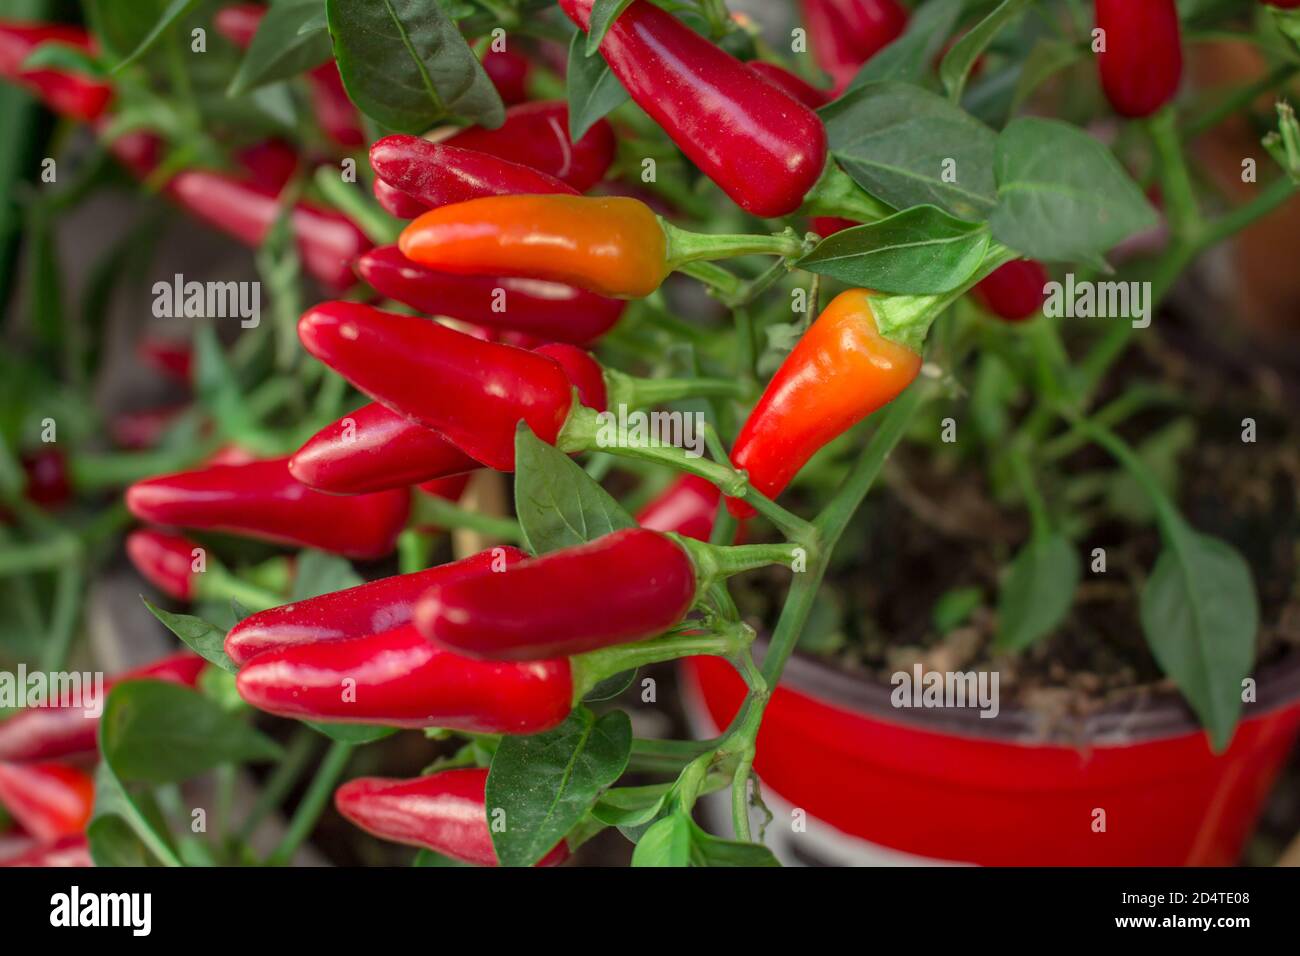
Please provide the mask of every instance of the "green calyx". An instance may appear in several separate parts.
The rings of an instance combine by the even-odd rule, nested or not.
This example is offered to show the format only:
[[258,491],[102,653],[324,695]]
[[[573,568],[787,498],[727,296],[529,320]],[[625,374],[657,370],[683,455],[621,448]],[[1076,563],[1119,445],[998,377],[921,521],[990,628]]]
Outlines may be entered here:
[[847,219],[862,223],[874,222],[894,214],[896,210],[867,193],[841,169],[832,157],[828,162],[822,175],[805,197],[799,213],[811,217],[833,217]]

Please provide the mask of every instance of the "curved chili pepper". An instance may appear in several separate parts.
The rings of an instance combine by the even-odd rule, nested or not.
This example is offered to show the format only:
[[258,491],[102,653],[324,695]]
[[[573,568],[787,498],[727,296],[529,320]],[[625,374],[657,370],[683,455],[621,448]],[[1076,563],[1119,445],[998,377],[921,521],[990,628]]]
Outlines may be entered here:
[[334,496],[315,491],[291,477],[287,457],[236,465],[216,465],[138,482],[126,490],[126,505],[137,518],[148,523],[221,531],[290,546],[312,547],[353,558],[365,559],[381,557],[391,552],[406,520],[409,507],[409,493],[395,490],[357,496]]
[[386,490],[473,471],[483,466],[437,432],[416,423],[378,403],[371,403],[321,430],[304,444],[289,460],[289,470],[293,477],[312,488],[331,494],[353,495]]
[[576,190],[547,173],[483,152],[445,143],[435,144],[414,136],[395,134],[379,139],[371,148],[369,155],[371,166],[377,176],[412,199],[433,208],[486,196],[524,194],[576,194]]
[[600,294],[620,298],[641,298],[655,291],[667,274],[667,240],[656,216],[645,204],[630,198],[522,195],[489,197],[430,210],[405,228],[398,243],[406,258],[436,270],[461,275],[515,275],[566,283]]
[[82,832],[90,818],[94,797],[94,782],[86,772],[69,766],[53,763],[23,764],[0,762],[0,803],[25,831],[44,843]]
[[[772,378],[736,440],[731,459],[736,467],[747,471],[751,484],[764,495],[776,497],[815,452],[871,413],[896,398],[918,375],[922,362],[921,355],[880,335],[867,292],[858,288],[839,294],[806,332]],[[728,500],[728,508],[738,516],[750,516],[752,509],[739,500]]]
[[112,97],[112,87],[106,82],[74,73],[50,68],[23,69],[23,64],[38,47],[46,43],[54,43],[72,47],[88,55],[95,54],[94,40],[83,30],[70,26],[0,20],[0,76],[24,87],[34,94],[54,112],[86,122],[93,122],[105,112]]
[[409,220],[416,218],[428,209],[428,205],[408,195],[380,178],[375,177],[372,188],[375,199],[387,212],[397,218]]
[[573,684],[569,661],[562,659],[516,663],[477,661],[434,646],[408,624],[389,631],[368,636],[281,647],[261,653],[242,668],[236,680],[240,696],[253,707],[284,717],[411,728],[437,727],[473,733],[532,734],[560,725],[572,708]]
[[584,545],[563,549],[520,563],[504,571],[482,573],[434,585],[417,604],[414,621],[420,632],[441,647],[479,659],[518,661],[578,653],[655,636],[679,623],[693,604],[697,579],[692,561],[682,547],[664,534],[642,529],[624,529]]
[[39,843],[14,855],[0,859],[0,867],[16,868],[23,867],[59,868],[81,868],[92,867],[94,863],[90,855],[87,838],[81,834],[74,834],[49,843]]
[[1175,0],[1095,0],[1096,25],[1104,34],[1105,49],[1097,57],[1103,89],[1115,112],[1127,117],[1145,117],[1155,112],[1171,100],[1177,91],[1182,73],[1181,35]]
[[1015,322],[1024,320],[1038,313],[1046,299],[1045,287],[1049,280],[1046,270],[1039,262],[1032,260],[1017,260],[999,267],[978,283],[972,290],[974,297],[987,309],[1004,320]]
[[73,491],[65,455],[56,448],[44,448],[38,451],[25,454],[21,458],[21,464],[26,477],[25,497],[34,504],[46,509],[58,508],[72,499]]
[[[82,707],[39,707],[25,709],[0,722],[0,761],[20,762],[49,760],[90,755],[96,750],[96,736],[98,721]],[[104,681],[105,693],[118,683],[129,680],[156,679],[193,687],[206,664],[205,660],[187,651],[166,657],[147,665],[124,672]]]
[[802,18],[807,29],[813,53],[819,66],[831,77],[837,91],[843,89],[870,58],[901,35],[906,27],[908,16],[906,9],[894,0],[801,0]]
[[754,61],[747,64],[749,68],[790,96],[812,109],[817,109],[831,101],[833,95],[828,91],[817,88],[783,67],[766,61]]
[[527,82],[532,67],[527,57],[508,49],[498,51],[489,49],[482,58],[482,65],[505,105],[512,106],[524,102],[527,98]]
[[605,333],[616,324],[626,307],[625,301],[599,296],[568,285],[536,279],[455,275],[426,268],[407,259],[396,245],[369,250],[356,263],[357,274],[381,294],[430,315],[440,315],[489,328],[523,332],[550,341],[585,344]]
[[710,482],[696,475],[684,475],[678,478],[659,495],[644,506],[636,515],[637,522],[644,528],[656,531],[677,533],[706,543],[711,537],[721,496],[720,490]]
[[[447,770],[410,780],[371,777],[357,778],[341,786],[335,793],[335,805],[340,814],[362,829],[384,840],[426,848],[465,863],[481,866],[497,866],[498,862],[489,827],[485,793],[488,769],[463,768]],[[562,840],[535,865],[552,866],[562,864],[568,857],[568,845]]]
[[396,315],[355,303],[329,302],[307,311],[299,322],[299,336],[308,351],[372,398],[429,428],[439,431],[469,456],[499,471],[513,471],[515,427],[522,418],[540,439],[553,444],[572,407],[572,387],[562,368],[552,360],[512,346],[486,342],[419,317]]
[[596,123],[575,143],[570,140],[568,129],[568,106],[563,100],[519,104],[506,110],[504,124],[494,129],[470,127],[456,133],[443,141],[444,145],[481,152],[536,170],[560,180],[578,192],[585,192],[601,180],[613,162],[616,150],[614,133],[608,121],[602,119]]
[[226,654],[238,665],[243,665],[262,652],[287,646],[369,636],[398,628],[411,620],[416,601],[433,584],[482,572],[500,571],[525,558],[525,553],[516,548],[501,546],[464,559],[418,572],[386,578],[259,612],[245,618],[228,633],[224,646]]
[[189,538],[152,529],[139,529],[128,535],[125,544],[128,557],[143,577],[165,594],[178,600],[189,601],[194,595],[193,551],[200,546]]
[[[636,0],[610,25],[599,50],[632,99],[665,130],[681,150],[741,207],[759,217],[779,217],[793,212],[821,175],[826,162],[826,132],[815,113],[665,11],[644,0]],[[560,0],[565,13],[585,32],[592,12],[593,0]]]
[[579,400],[583,405],[604,412],[608,406],[608,393],[604,370],[591,354],[573,345],[562,343],[554,343],[537,347],[532,351],[555,361],[564,371],[569,380],[578,392]]

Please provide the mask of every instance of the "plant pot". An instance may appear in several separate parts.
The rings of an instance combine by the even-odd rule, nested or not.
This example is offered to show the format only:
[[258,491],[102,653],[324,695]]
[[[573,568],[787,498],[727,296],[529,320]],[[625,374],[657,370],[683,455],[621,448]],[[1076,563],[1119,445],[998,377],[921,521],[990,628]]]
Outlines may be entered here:
[[[891,688],[804,656],[794,655],[767,709],[758,740],[755,767],[776,817],[768,832],[806,862],[940,862],[991,865],[1106,865],[1119,866],[1234,865],[1300,728],[1300,654],[1294,653],[1258,675],[1258,702],[1249,703],[1228,751],[1217,756],[1182,701],[1162,695],[1052,729],[1030,711],[1005,707],[991,720],[972,708],[900,709],[890,705]],[[745,685],[730,664],[717,658],[695,658],[684,663],[687,704],[704,731],[727,725],[744,697]]]

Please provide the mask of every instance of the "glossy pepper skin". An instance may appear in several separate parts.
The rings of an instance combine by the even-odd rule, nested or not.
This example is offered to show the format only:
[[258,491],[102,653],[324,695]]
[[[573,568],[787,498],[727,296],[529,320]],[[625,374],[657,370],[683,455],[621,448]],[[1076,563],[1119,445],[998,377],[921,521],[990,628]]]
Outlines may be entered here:
[[656,290],[667,274],[666,237],[654,213],[643,203],[626,197],[596,197],[519,195],[489,197],[430,210],[405,228],[398,243],[408,260],[451,274],[486,276],[513,275],[564,283],[614,298],[642,298]]
[[680,622],[693,604],[696,587],[695,567],[683,548],[661,533],[640,529],[624,529],[581,546],[563,549],[523,562],[499,573],[483,573],[433,586],[418,603],[414,619],[418,629],[436,645],[467,656],[487,660],[521,661],[579,653],[656,636]]
[[560,180],[536,169],[483,152],[445,143],[431,143],[421,138],[402,134],[395,134],[380,139],[371,147],[369,155],[371,166],[378,177],[413,200],[433,208],[487,196],[522,194],[577,194],[575,190]]
[[429,205],[410,196],[380,178],[376,177],[373,182],[372,191],[377,202],[388,212],[396,218],[409,220],[416,218],[428,209]]
[[0,803],[24,830],[42,842],[48,842],[83,832],[90,817],[94,798],[94,784],[89,774],[76,768],[56,763],[0,763]]
[[[816,451],[873,412],[892,401],[915,379],[923,362],[920,355],[879,335],[867,292],[858,288],[839,294],[810,327],[774,375],[736,440],[732,456],[733,465],[746,471],[753,486],[768,497],[776,497]],[[742,501],[728,500],[728,507],[739,517],[753,513]]]
[[1096,26],[1105,32],[1105,50],[1097,55],[1102,85],[1108,99],[1117,113],[1132,118],[1148,117],[1170,101],[1177,91],[1182,73],[1181,35],[1175,0],[1095,0]]
[[601,412],[606,411],[608,404],[608,390],[603,368],[591,354],[573,345],[562,343],[552,343],[537,347],[533,351],[554,361],[561,367],[578,394],[578,399],[583,405]]
[[696,475],[684,475],[678,478],[659,495],[644,506],[636,515],[637,522],[644,528],[656,531],[677,533],[706,543],[711,537],[721,497],[721,491],[710,482]]
[[321,430],[301,447],[289,460],[289,471],[298,480],[312,488],[330,494],[353,495],[388,490],[477,470],[482,465],[464,453],[439,433],[414,422],[378,403],[370,403]]
[[988,310],[1006,321],[1017,322],[1027,319],[1037,314],[1046,298],[1045,287],[1050,278],[1042,264],[1032,260],[1017,260],[999,267],[978,283],[972,290],[974,297]]
[[[806,106],[766,80],[665,11],[644,0],[635,0],[613,23],[600,44],[600,52],[634,101],[663,128],[683,152],[739,206],[758,217],[780,217],[795,211],[823,171],[826,160],[826,134],[820,119]],[[585,32],[592,12],[593,0],[560,0],[565,13]]]
[[379,293],[430,315],[440,315],[488,328],[521,332],[552,341],[587,344],[614,327],[627,305],[624,301],[600,296],[572,286],[545,280],[496,276],[465,276],[436,271],[408,260],[397,246],[375,248],[357,259],[356,272]]
[[[485,794],[488,771],[485,767],[446,770],[410,780],[370,777],[353,779],[335,791],[335,805],[340,814],[362,829],[384,840],[426,848],[468,864],[492,867],[498,863],[489,828]],[[538,862],[536,866],[552,866],[562,864],[568,857],[568,845],[563,840]]]
[[836,91],[842,90],[870,58],[901,35],[906,28],[908,17],[907,11],[895,0],[801,0],[802,16],[817,63],[832,78]]
[[236,680],[240,696],[253,707],[284,717],[411,728],[438,727],[474,733],[532,734],[560,725],[572,708],[573,683],[569,661],[561,659],[512,663],[474,660],[434,646],[408,624],[386,632],[362,637],[287,646],[262,652],[242,668]]
[[443,141],[444,145],[485,153],[538,171],[561,181],[577,192],[584,192],[603,179],[615,157],[616,143],[612,128],[606,120],[597,121],[575,144],[570,140],[568,129],[568,106],[563,100],[519,104],[506,110],[504,124],[496,129],[472,127],[460,131]]
[[16,854],[0,859],[0,867],[16,868],[25,867],[58,868],[88,868],[94,865],[90,855],[88,841],[84,835],[76,834],[47,843],[39,843]]
[[763,61],[755,61],[747,64],[751,70],[809,108],[815,110],[827,104],[832,98],[832,93],[815,87],[793,73],[778,65]]
[[409,511],[409,493],[396,490],[356,496],[323,495],[291,477],[286,457],[236,465],[215,465],[138,482],[126,491],[126,503],[131,513],[144,522],[187,528],[221,531],[293,547],[313,547],[350,558],[373,559],[391,553]]
[[199,547],[194,541],[186,537],[153,529],[140,529],[128,534],[125,545],[128,557],[143,577],[165,594],[180,601],[190,601],[195,593],[194,550]]
[[104,81],[62,70],[46,68],[24,69],[23,64],[38,47],[46,43],[61,44],[91,55],[95,52],[93,40],[85,31],[74,27],[51,24],[0,20],[0,77],[22,86],[35,95],[55,113],[86,122],[93,122],[105,112],[112,98],[112,87]]
[[224,646],[226,654],[237,664],[242,666],[264,651],[295,645],[369,636],[395,629],[411,621],[417,599],[433,584],[483,572],[501,571],[527,557],[517,548],[501,546],[458,561],[409,574],[394,576],[255,613],[243,619],[227,635]]
[[326,302],[306,312],[299,323],[299,338],[310,353],[378,402],[443,435],[475,460],[501,471],[513,470],[516,423],[523,419],[540,439],[553,444],[573,405],[572,387],[562,368],[551,359],[512,346],[486,342],[422,318],[392,314],[356,303]]

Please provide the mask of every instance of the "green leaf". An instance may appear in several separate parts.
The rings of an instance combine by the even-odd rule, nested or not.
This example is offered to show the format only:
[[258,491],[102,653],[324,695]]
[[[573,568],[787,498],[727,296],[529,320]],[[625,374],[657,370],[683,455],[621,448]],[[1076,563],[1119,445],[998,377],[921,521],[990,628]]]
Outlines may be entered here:
[[997,206],[989,220],[995,238],[1014,249],[1045,261],[1093,261],[1127,237],[1155,226],[1158,217],[1140,189],[1106,147],[1084,131],[1058,120],[1023,118],[1008,124],[996,141]]
[[1145,637],[1162,671],[1171,677],[1208,731],[1216,752],[1227,748],[1242,707],[1242,681],[1252,672],[1259,619],[1259,603],[1250,567],[1238,551],[1219,539],[1197,532],[1180,521],[1166,530],[1165,546],[1140,596],[1140,616]]
[[635,680],[637,670],[633,668],[611,676],[597,683],[583,698],[584,702],[591,703],[614,699],[624,692]]
[[101,78],[106,75],[99,63],[82,49],[52,41],[47,41],[37,46],[21,63],[21,70],[49,69],[94,78]]
[[305,549],[299,552],[289,603],[355,587],[364,583],[364,579],[358,574],[348,560],[339,556],[312,549]]
[[934,205],[914,207],[877,222],[846,229],[830,236],[796,264],[802,268],[839,279],[852,285],[889,293],[932,294],[947,292],[962,285],[979,267],[989,243],[989,232],[986,226],[954,218]]
[[131,796],[106,760],[101,762],[95,774],[95,801],[91,820],[86,831],[92,859],[97,867],[134,867],[163,865],[164,857],[169,862],[175,861],[175,851],[168,834],[165,819],[149,794]]
[[90,30],[108,54],[117,59],[125,57],[138,48],[165,13],[166,5],[162,0],[82,0]]
[[615,21],[631,4],[632,0],[595,0],[589,17],[588,30],[585,48],[585,56],[591,56],[595,53],[609,28]]
[[942,97],[904,82],[872,83],[853,90],[821,110],[834,156],[846,173],[873,196],[901,210],[930,203],[959,218],[985,220],[998,201],[993,173],[997,137],[992,130]]
[[[1149,435],[1134,450],[1151,477],[1170,499],[1176,499],[1179,486],[1179,458],[1195,443],[1196,429],[1194,420],[1187,416],[1178,418]],[[1106,506],[1112,513],[1134,524],[1148,524],[1156,517],[1156,506],[1140,482],[1127,469],[1116,473],[1107,493]]]
[[361,110],[384,127],[419,135],[439,122],[461,118],[493,129],[504,122],[504,107],[499,95],[456,26],[436,0],[328,0],[329,29],[334,41],[334,51],[348,95]]
[[598,121],[627,100],[629,95],[601,57],[587,57],[581,50],[582,33],[576,31],[570,43],[567,71],[569,115],[569,137],[575,143]]
[[101,723],[101,750],[121,782],[139,781],[155,784],[180,782],[224,764],[280,758],[281,748],[241,719],[226,712],[219,705],[187,687],[153,680],[118,683],[109,693]]
[[692,850],[691,856],[693,865],[712,867],[780,867],[780,863],[769,849],[761,844],[722,839],[707,832],[691,821]]
[[885,80],[903,80],[918,81],[927,71],[953,30],[965,4],[965,0],[929,0],[913,12],[903,34],[869,59],[848,86],[850,91],[869,83]]
[[172,0],[147,33],[130,53],[115,66],[113,72],[117,72],[140,58],[152,48],[157,41],[161,37],[172,27],[191,12],[198,4],[199,0]]
[[529,550],[535,555],[592,541],[614,531],[637,526],[635,520],[579,466],[563,453],[535,437],[525,423],[520,423],[516,435],[516,463],[515,494],[516,512]]
[[1022,12],[1031,0],[1005,0],[981,21],[964,34],[950,49],[940,65],[940,77],[953,102],[959,102],[971,69],[997,33]]
[[1015,558],[1002,582],[999,597],[999,630],[994,644],[999,649],[1017,651],[1022,650],[1056,629],[1069,612],[1081,574],[1079,557],[1071,542],[1059,534],[1034,538]]
[[1032,48],[1024,63],[1017,81],[1010,108],[1011,113],[1017,112],[1026,100],[1049,78],[1078,61],[1084,54],[1082,46],[1052,39],[1042,39]]
[[684,813],[676,812],[657,822],[644,833],[635,848],[631,862],[634,867],[685,867],[690,865],[692,846],[692,822]]
[[671,791],[671,785],[656,784],[646,786],[613,788],[604,793],[592,809],[592,815],[599,821],[611,826],[638,826],[649,822],[658,816]]
[[937,601],[932,611],[932,620],[937,631],[941,634],[946,634],[966,622],[972,613],[983,604],[983,591],[977,587],[964,587],[947,590]]
[[423,868],[466,867],[470,865],[427,849],[420,849],[411,863],[411,867]]
[[153,605],[147,599],[141,598],[147,609],[165,626],[193,651],[206,660],[233,674],[238,673],[238,666],[224,653],[224,640],[227,633],[199,617],[169,612]]
[[380,726],[356,724],[339,724],[304,721],[302,722],[324,736],[335,741],[357,745],[367,744],[390,736],[396,733],[396,728]]
[[505,827],[491,833],[498,858],[502,866],[529,866],[544,856],[586,815],[603,791],[614,783],[626,769],[631,750],[632,735],[630,719],[621,711],[611,711],[597,720],[590,710],[579,706],[559,727],[539,735],[504,737],[493,758],[486,787],[486,806],[489,822],[497,810],[504,811]]
[[294,0],[272,6],[263,18],[228,89],[228,95],[236,96],[274,82],[294,77],[329,60],[332,54],[330,37],[324,17],[325,7],[321,0]]

